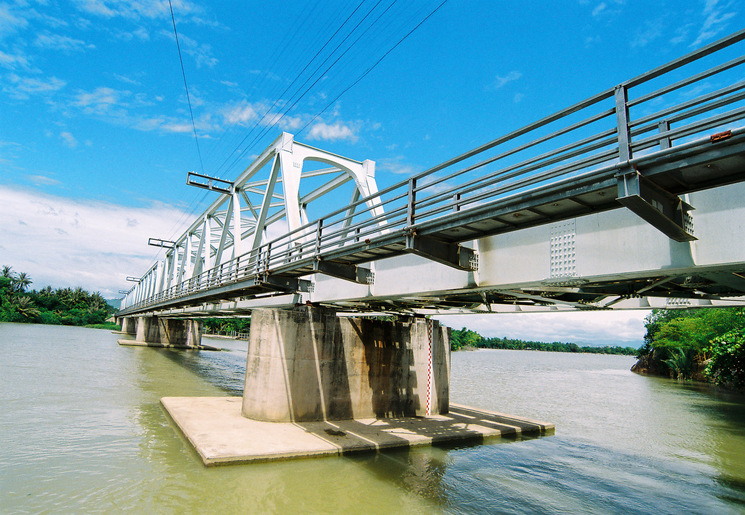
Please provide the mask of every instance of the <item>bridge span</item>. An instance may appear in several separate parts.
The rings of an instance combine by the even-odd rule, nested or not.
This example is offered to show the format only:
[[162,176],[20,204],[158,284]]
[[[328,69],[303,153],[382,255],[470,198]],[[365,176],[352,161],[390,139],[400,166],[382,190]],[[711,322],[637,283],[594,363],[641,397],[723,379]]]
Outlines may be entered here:
[[374,162],[349,159],[298,142],[284,132],[233,182],[191,173],[188,182],[213,190],[218,198],[176,241],[154,240],[168,252],[139,278],[124,298],[119,316],[152,314],[164,317],[236,316],[261,307],[287,307],[308,302],[350,311],[417,314],[710,306],[730,302],[745,294],[745,126],[745,89],[741,31],[391,186],[378,191]]
[[[297,142],[292,135],[283,133],[233,182],[190,172],[187,181],[219,195],[176,241],[150,240],[168,249],[127,294],[118,313],[125,332],[137,334],[135,340],[119,340],[125,344],[202,348],[199,317],[252,315],[243,399],[165,398],[162,403],[207,464],[350,452],[525,432],[546,433],[553,425],[453,406],[449,403],[450,331],[422,315],[447,312],[502,312],[707,306],[737,302],[745,295],[745,87],[744,30],[393,185],[378,190],[374,162],[352,160]],[[392,320],[339,316],[341,312],[398,314]]]

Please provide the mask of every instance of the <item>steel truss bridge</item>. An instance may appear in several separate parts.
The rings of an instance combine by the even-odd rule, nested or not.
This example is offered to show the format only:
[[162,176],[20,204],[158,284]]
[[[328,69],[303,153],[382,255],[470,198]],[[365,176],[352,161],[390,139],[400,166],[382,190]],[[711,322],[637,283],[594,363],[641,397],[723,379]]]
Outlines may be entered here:
[[284,132],[233,182],[190,173],[188,182],[214,191],[218,198],[175,241],[153,240],[149,243],[168,248],[164,258],[151,266],[127,293],[118,316],[149,314],[177,317],[236,316],[258,307],[287,306],[308,302],[332,305],[351,311],[420,313],[487,312],[705,306],[737,302],[745,293],[745,79],[743,30],[389,187],[377,190],[374,161],[360,162],[305,145]]

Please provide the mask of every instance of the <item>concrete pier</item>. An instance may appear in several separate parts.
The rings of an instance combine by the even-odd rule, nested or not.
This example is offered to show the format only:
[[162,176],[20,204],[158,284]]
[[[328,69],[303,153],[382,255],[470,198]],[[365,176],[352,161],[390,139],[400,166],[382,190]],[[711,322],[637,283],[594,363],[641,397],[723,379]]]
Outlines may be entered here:
[[[303,305],[292,310],[261,309],[253,310],[243,397],[172,397],[160,399],[163,407],[197,452],[205,465],[227,464],[334,455],[452,442],[482,442],[491,437],[550,434],[554,429],[553,424],[449,404],[450,351],[449,330],[430,320],[411,318],[396,321],[339,317],[335,310]],[[151,327],[143,323],[143,335]]]
[[184,319],[161,318],[153,316],[140,316],[135,318],[127,317],[122,319],[122,332],[136,335],[134,340],[127,339],[117,340],[120,345],[186,349],[203,350],[220,350],[213,347],[205,346],[201,344],[202,323],[198,320]]
[[332,309],[303,306],[292,310],[256,309],[252,315],[242,412],[249,419],[276,422],[290,422],[424,416],[447,413],[449,404],[449,332],[435,321],[415,318],[395,322],[366,318],[342,318]]

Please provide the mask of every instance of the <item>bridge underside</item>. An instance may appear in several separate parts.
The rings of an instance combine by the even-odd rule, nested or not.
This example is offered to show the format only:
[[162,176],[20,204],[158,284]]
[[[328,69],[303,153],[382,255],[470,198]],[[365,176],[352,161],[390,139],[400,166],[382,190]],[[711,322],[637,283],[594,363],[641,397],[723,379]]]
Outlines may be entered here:
[[319,273],[305,278],[311,280],[309,291],[291,291],[298,286],[291,278],[282,283],[271,277],[256,281],[237,281],[221,289],[183,298],[177,305],[153,306],[149,312],[162,316],[181,317],[242,316],[259,307],[289,307],[310,302],[350,311],[389,313],[488,312],[500,313],[575,310],[705,307],[740,303],[739,297],[745,295],[745,240],[741,237],[745,228],[745,184],[736,184],[693,193],[687,198],[695,208],[688,225],[696,239],[680,242],[673,240],[629,210],[623,209],[608,210],[475,240],[464,245],[473,249],[478,257],[478,270],[459,270],[415,254],[407,254],[363,264],[376,274],[373,284],[361,284]]

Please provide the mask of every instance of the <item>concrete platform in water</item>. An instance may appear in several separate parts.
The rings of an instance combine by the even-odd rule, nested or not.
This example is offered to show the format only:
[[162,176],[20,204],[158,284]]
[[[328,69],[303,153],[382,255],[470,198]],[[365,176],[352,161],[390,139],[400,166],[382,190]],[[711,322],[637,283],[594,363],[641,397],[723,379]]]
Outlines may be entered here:
[[135,346],[159,348],[163,348],[185,350],[198,350],[217,351],[221,351],[221,348],[201,344],[199,345],[187,345],[151,342],[147,342],[128,339],[118,339],[117,344],[124,346]]
[[451,404],[449,414],[421,417],[305,422],[265,422],[252,420],[241,415],[242,397],[163,397],[161,402],[167,412],[198,453],[205,466],[338,455],[360,452],[373,452],[385,449],[460,442],[479,442],[491,438],[507,436],[552,434],[555,428],[552,424]]

